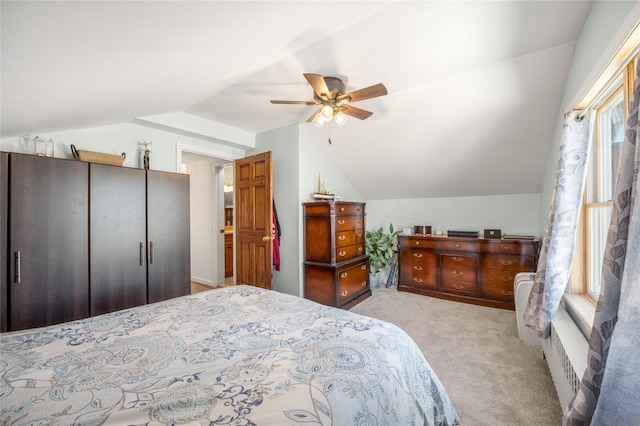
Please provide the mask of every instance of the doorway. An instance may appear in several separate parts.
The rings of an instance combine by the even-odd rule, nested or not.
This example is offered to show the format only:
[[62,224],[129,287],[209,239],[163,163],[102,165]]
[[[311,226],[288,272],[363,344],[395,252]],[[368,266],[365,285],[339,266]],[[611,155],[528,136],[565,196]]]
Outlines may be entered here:
[[[233,159],[230,155],[192,146],[178,145],[177,152],[177,167],[179,171],[190,175],[191,224],[191,256],[192,288],[215,287],[234,284],[233,259],[233,216],[229,217],[229,212],[233,213],[233,199]],[[231,260],[225,257],[231,255]],[[227,266],[231,264],[231,271]]]

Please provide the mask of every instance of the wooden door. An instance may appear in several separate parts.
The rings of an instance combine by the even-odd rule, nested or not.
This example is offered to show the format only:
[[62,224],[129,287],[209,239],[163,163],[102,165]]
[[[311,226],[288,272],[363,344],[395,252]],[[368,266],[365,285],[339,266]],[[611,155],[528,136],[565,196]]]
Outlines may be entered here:
[[8,293],[7,282],[7,271],[6,264],[7,256],[8,212],[8,153],[4,152],[0,152],[0,332],[4,332],[8,330],[7,306],[7,297]]
[[96,164],[89,165],[90,184],[90,295],[91,315],[96,315],[145,304],[147,299],[146,232],[146,176],[144,170]]
[[236,221],[234,228],[236,239],[236,283],[271,289],[273,283],[272,262],[272,152],[267,152],[235,161],[235,180],[234,189],[235,193]]
[[10,240],[9,244],[10,310],[10,330],[18,330],[84,318],[89,315],[88,202],[88,164],[77,161],[47,158],[13,153],[10,156],[9,205]]
[[185,295],[190,293],[191,272],[190,267],[190,192],[189,175],[154,171],[147,171],[147,247],[148,267],[147,294],[148,303],[153,303],[171,298]]

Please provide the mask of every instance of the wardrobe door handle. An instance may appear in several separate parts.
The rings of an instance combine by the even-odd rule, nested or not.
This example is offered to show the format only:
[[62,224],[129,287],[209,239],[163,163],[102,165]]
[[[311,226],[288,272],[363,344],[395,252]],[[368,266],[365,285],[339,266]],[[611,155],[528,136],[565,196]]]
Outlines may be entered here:
[[144,263],[144,245],[141,241],[139,244],[139,260],[141,267]]
[[14,281],[17,285],[21,283],[21,254],[20,250],[15,252],[14,263],[15,272],[14,277]]
[[154,243],[151,241],[149,244],[150,248],[149,249],[149,263],[152,264],[154,263]]

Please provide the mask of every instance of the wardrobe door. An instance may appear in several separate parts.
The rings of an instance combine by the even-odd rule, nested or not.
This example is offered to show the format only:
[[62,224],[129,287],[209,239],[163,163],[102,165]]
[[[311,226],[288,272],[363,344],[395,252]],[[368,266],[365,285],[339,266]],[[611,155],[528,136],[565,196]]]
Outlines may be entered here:
[[189,175],[151,171],[147,171],[147,228],[148,250],[148,303],[156,302],[190,293],[190,214]]
[[42,326],[83,318],[89,316],[88,223],[88,164],[77,161],[47,158],[12,153],[9,158],[10,165],[9,194],[9,281],[10,330],[16,330]]
[[8,153],[4,152],[0,152],[0,332],[4,332],[8,330],[7,305],[7,297],[8,293],[7,284],[7,269],[6,265],[7,259],[7,240],[8,226],[7,222],[8,212]]
[[146,259],[145,176],[145,170],[96,164],[91,164],[89,169],[90,177],[90,294],[91,316],[145,304],[146,300]]

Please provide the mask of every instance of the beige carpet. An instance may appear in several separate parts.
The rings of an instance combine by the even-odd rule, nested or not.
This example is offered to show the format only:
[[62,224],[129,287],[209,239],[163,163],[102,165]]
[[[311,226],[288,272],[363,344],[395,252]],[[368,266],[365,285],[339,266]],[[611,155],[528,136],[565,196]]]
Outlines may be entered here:
[[415,340],[446,389],[458,413],[462,426],[499,425],[523,425],[548,426],[561,424],[562,413],[551,377],[541,349],[523,344],[519,339],[516,324],[515,312],[506,310],[476,306],[397,291],[395,287],[374,289],[371,297],[352,308],[351,311],[390,322],[402,328]]

